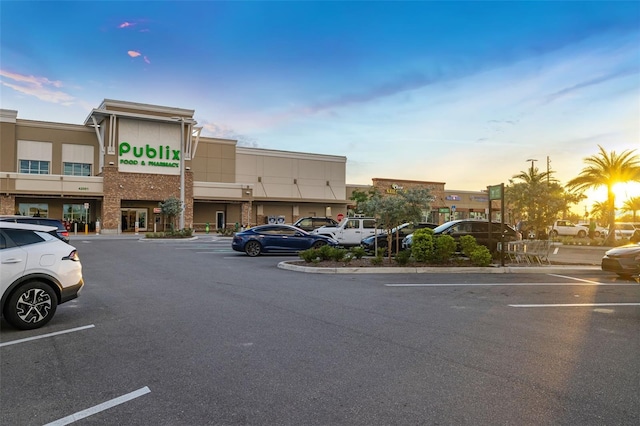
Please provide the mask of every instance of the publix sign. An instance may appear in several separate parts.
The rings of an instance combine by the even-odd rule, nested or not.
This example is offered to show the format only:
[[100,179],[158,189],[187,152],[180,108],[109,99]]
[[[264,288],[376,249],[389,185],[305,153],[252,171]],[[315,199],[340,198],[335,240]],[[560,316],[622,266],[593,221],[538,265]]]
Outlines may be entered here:
[[127,171],[143,173],[152,173],[173,174],[179,172],[180,162],[180,149],[173,149],[168,145],[153,145],[149,144],[139,145],[135,145],[126,141],[119,142],[119,169],[123,171]]

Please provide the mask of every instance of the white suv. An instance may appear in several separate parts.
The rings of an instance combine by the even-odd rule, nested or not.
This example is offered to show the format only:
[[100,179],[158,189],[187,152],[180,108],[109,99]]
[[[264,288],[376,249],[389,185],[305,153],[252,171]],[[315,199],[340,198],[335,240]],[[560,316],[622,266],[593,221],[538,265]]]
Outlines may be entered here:
[[8,222],[0,222],[0,312],[7,322],[19,329],[34,329],[42,326],[49,322],[56,312],[57,305],[76,298],[84,284],[81,265],[75,248],[57,238],[55,227]]

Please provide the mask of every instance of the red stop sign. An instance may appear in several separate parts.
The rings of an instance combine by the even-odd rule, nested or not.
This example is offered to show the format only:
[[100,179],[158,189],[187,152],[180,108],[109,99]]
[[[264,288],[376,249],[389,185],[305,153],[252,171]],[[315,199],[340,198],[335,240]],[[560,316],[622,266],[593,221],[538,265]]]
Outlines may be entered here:
[[344,218],[344,214],[340,213],[337,215],[337,219],[339,222]]

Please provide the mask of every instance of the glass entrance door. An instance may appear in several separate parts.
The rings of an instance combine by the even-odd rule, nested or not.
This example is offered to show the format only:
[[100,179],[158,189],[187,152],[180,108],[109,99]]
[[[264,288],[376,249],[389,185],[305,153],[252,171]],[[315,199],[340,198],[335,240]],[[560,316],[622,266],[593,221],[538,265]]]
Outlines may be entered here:
[[128,209],[121,209],[121,228],[122,232],[135,232],[136,228],[136,221],[138,224],[138,231],[147,231],[147,209],[133,208]]

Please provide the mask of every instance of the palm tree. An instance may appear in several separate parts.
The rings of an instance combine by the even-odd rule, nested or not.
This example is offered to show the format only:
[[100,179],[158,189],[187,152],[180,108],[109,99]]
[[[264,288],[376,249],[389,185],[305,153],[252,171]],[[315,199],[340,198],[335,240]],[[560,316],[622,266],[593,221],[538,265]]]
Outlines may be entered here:
[[596,220],[596,222],[603,226],[608,226],[608,222],[609,218],[607,212],[607,202],[595,202],[592,206],[591,213],[591,217]]
[[572,190],[582,191],[588,189],[606,186],[607,190],[607,211],[609,218],[609,232],[605,243],[612,244],[615,239],[614,229],[615,223],[615,195],[613,191],[613,186],[619,183],[636,182],[640,182],[640,158],[635,154],[635,150],[625,150],[619,155],[614,151],[607,153],[603,147],[599,145],[599,153],[593,156],[583,159],[587,166],[580,172],[579,176],[569,181],[566,186]]
[[623,206],[623,211],[632,212],[633,216],[633,222],[636,222],[636,212],[640,210],[640,197],[632,197],[625,202]]

